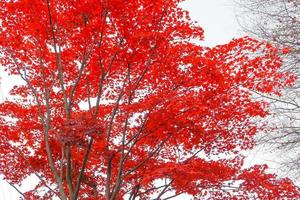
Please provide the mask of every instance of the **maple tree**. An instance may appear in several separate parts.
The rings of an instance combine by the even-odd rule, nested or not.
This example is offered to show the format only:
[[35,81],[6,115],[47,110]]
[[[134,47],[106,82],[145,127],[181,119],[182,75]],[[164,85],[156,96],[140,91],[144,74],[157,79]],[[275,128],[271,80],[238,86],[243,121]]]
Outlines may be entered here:
[[1,65],[11,75],[19,75],[23,80],[23,84],[17,85],[10,91],[11,98],[0,104],[1,121],[0,154],[0,171],[11,184],[19,184],[30,175],[37,176],[40,181],[33,190],[21,194],[28,199],[48,199],[55,197],[62,199],[169,199],[184,194],[192,195],[196,199],[248,199],[255,198],[266,199],[287,198],[291,199],[300,197],[299,189],[288,178],[281,179],[267,172],[265,165],[244,169],[242,151],[253,148],[255,135],[259,127],[254,120],[268,115],[266,102],[252,99],[252,90],[272,95],[279,95],[282,88],[291,84],[296,79],[293,75],[279,71],[282,62],[277,49],[268,44],[246,37],[233,40],[227,44],[210,48],[199,46],[196,42],[203,39],[203,30],[189,18],[188,13],[180,8],[181,0],[129,0],[89,0],[83,1],[71,0],[20,0],[16,1],[0,1],[1,28]]

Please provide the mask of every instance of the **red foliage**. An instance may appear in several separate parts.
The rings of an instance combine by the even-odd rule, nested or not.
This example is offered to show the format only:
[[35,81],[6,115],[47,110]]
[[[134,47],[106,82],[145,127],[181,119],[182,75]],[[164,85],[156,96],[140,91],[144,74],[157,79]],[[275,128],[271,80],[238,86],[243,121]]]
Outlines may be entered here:
[[282,53],[285,54],[287,54],[291,52],[291,48],[287,47],[286,47],[282,49]]
[[262,165],[264,166],[255,166],[242,172],[240,176],[238,178],[245,181],[241,184],[241,186],[245,191],[245,193],[256,193],[258,198],[261,199],[295,199],[299,194],[299,190],[295,189],[295,188],[292,182],[288,179],[282,179],[276,180],[276,176],[273,174],[267,174],[265,171],[267,167],[268,166]]
[[[57,0],[0,1],[1,31],[0,41],[1,49],[1,65],[11,75],[20,75],[25,84],[16,86],[10,91],[13,98],[0,104],[1,123],[0,154],[0,172],[13,183],[20,184],[28,175],[37,174],[41,180],[35,189],[25,194],[30,198],[48,199],[57,195],[64,199],[120,199],[127,198],[136,199],[163,198],[169,195],[187,193],[199,199],[247,199],[253,197],[265,199],[299,198],[299,189],[287,180],[276,179],[274,174],[267,175],[260,167],[247,170],[242,169],[243,159],[239,152],[254,147],[254,136],[259,128],[253,119],[267,116],[267,103],[252,99],[252,91],[270,94],[280,94],[280,89],[291,84],[295,76],[278,71],[282,63],[277,50],[268,44],[246,37],[234,40],[227,44],[209,48],[198,46],[195,41],[203,39],[203,30],[189,19],[188,13],[179,7],[180,0],[103,0],[99,1]],[[229,182],[236,185],[232,188],[225,185]]]

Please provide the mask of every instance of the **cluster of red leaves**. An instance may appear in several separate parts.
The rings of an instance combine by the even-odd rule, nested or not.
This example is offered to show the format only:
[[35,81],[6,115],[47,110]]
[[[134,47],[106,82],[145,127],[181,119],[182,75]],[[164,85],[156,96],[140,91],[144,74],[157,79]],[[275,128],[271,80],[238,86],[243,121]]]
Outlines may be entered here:
[[[210,48],[198,46],[194,41],[203,39],[203,30],[189,19],[188,13],[180,8],[180,0],[102,0],[71,0],[19,0],[19,1],[0,1],[1,33],[0,39],[1,51],[0,65],[11,75],[20,75],[25,84],[13,87],[11,94],[14,98],[0,104],[0,172],[13,183],[19,184],[29,175],[38,174],[41,182],[31,191],[26,194],[30,198],[48,199],[55,196],[72,196],[71,186],[76,186],[84,165],[84,174],[81,178],[79,199],[123,199],[129,196],[133,198],[148,199],[162,192],[188,193],[197,198],[227,199],[249,199],[253,197],[268,199],[286,197],[292,199],[300,196],[298,188],[285,179],[275,179],[275,175],[268,175],[262,170],[242,170],[243,160],[240,156],[240,151],[250,149],[254,146],[254,137],[260,127],[252,120],[267,116],[267,103],[252,99],[253,91],[278,96],[281,89],[292,84],[295,77],[279,70],[282,63],[277,50],[268,44],[246,37],[233,40],[227,44]],[[229,180],[238,185],[233,189],[223,189]],[[156,180],[164,180],[169,183],[159,188]],[[219,155],[234,156],[234,160],[215,157]],[[49,169],[51,158],[54,167]],[[86,152],[90,153],[85,164]],[[65,172],[71,167],[70,175]],[[58,185],[50,190],[48,186]],[[66,157],[68,148],[70,158]]]
[[56,128],[57,136],[59,141],[65,144],[66,143],[73,145],[82,145],[86,144],[83,142],[88,138],[86,137],[91,137],[95,139],[103,139],[103,135],[104,131],[102,127],[100,125],[98,120],[97,120],[92,116],[88,113],[84,112],[79,112],[81,113],[75,113],[73,114],[71,119],[70,119],[62,125]]
[[291,180],[285,178],[283,179],[277,180],[275,175],[273,174],[268,174],[265,172],[267,168],[267,166],[266,165],[258,166],[256,165],[251,168],[246,170],[240,174],[238,178],[245,181],[240,185],[243,187],[245,193],[249,193],[253,192],[257,194],[256,198],[263,199],[294,199],[298,196],[299,190],[295,188]]

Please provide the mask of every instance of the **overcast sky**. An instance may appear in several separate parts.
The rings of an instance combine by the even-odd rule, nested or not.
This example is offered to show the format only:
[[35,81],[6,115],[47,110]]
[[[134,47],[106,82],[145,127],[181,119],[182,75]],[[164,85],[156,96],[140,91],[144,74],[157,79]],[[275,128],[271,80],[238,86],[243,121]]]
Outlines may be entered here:
[[[183,4],[184,8],[190,11],[190,14],[193,20],[198,21],[199,25],[203,27],[205,32],[205,41],[201,44],[209,46],[213,46],[218,44],[222,44],[226,43],[232,39],[240,36],[238,24],[235,17],[235,13],[234,0],[211,0],[207,1],[193,0],[189,0]],[[14,189],[3,181],[0,180],[0,200],[18,200],[19,195],[15,191]],[[2,90],[5,96],[7,88],[2,85]],[[28,188],[28,182],[26,184],[26,188]],[[22,189],[26,189],[23,186]]]
[[192,19],[197,21],[202,28],[204,28],[205,34],[205,41],[202,43],[205,45],[212,46],[229,42],[233,38],[241,36],[239,33],[239,26],[235,17],[237,8],[235,6],[234,0],[211,0],[207,1],[193,0],[189,0],[182,4],[184,8],[190,11],[190,15]]

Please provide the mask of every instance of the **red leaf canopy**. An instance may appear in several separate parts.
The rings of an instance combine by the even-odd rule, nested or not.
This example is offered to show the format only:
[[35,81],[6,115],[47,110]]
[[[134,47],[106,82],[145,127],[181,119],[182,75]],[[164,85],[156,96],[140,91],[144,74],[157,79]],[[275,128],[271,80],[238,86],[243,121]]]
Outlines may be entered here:
[[203,40],[203,30],[189,18],[188,13],[179,7],[181,0],[47,0],[0,1],[1,31],[0,42],[1,64],[8,74],[21,76],[24,84],[15,86],[11,91],[11,98],[0,105],[1,124],[0,151],[0,171],[12,184],[19,184],[30,175],[36,175],[41,181],[33,190],[23,194],[29,199],[49,199],[55,196],[64,199],[162,199],[190,193],[195,199],[279,199],[283,198],[294,199],[299,197],[299,189],[286,179],[276,179],[275,175],[265,173],[265,169],[258,166],[248,170],[242,169],[243,158],[239,152],[253,148],[255,135],[259,127],[254,120],[267,116],[267,103],[253,99],[253,92],[280,95],[280,89],[291,84],[294,76],[279,71],[282,62],[276,49],[265,43],[246,37],[233,40],[227,44],[209,48],[198,45],[198,41]]

